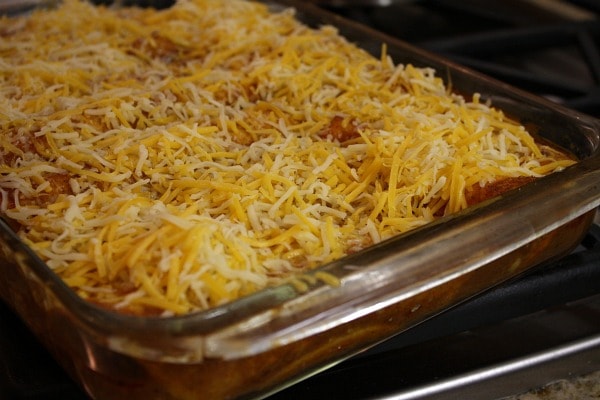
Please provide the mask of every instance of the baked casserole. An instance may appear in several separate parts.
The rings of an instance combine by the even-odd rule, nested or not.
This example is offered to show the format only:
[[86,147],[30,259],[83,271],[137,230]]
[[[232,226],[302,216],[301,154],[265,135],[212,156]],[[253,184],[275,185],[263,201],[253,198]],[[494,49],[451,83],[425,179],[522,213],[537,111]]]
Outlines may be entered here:
[[[55,9],[38,10],[24,16],[2,19],[0,27],[0,212],[43,261],[85,300],[125,313],[168,316],[184,314],[221,305],[271,285],[291,280],[301,286],[304,272],[456,212],[575,163],[568,154],[537,141],[522,125],[476,95],[466,97],[453,92],[434,69],[393,62],[384,43],[377,58],[342,37],[331,25],[313,29],[295,19],[294,10],[272,11],[265,5],[247,1],[183,0],[164,10],[94,6],[84,1],[66,0]],[[337,280],[323,272],[318,278],[334,286]]]

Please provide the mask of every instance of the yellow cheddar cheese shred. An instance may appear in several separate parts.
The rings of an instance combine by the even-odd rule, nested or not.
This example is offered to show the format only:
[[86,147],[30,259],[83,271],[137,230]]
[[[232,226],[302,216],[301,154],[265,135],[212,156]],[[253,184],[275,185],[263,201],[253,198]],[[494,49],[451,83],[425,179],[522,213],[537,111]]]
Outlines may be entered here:
[[475,96],[470,100],[451,92],[432,69],[394,63],[383,44],[381,57],[372,56],[341,37],[333,27],[310,28],[296,21],[293,10],[271,11],[265,5],[238,0],[180,0],[169,9],[107,8],[76,0],[65,0],[59,7],[0,20],[0,207],[2,215],[18,223],[20,236],[83,298],[123,312],[162,315],[181,314],[217,306],[295,276],[291,283],[303,288],[313,280],[337,284],[335,277],[323,272],[310,279],[307,270],[467,207],[472,192],[505,178],[537,177],[563,169],[574,161],[535,142],[524,128]]

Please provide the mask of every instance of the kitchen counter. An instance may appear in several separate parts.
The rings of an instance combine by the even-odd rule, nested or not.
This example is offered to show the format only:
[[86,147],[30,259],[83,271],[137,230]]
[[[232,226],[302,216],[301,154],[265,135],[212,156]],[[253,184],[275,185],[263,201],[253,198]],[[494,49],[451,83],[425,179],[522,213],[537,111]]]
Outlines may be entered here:
[[503,400],[595,400],[600,399],[600,370],[581,376],[559,380],[537,389],[521,394],[504,398]]

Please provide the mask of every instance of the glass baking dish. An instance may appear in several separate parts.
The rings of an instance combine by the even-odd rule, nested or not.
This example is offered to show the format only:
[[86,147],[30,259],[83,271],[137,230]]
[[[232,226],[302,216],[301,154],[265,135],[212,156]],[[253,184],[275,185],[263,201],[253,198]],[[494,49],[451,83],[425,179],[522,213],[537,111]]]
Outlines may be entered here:
[[[124,315],[98,307],[79,298],[34,253],[23,244],[4,221],[0,221],[0,258],[3,270],[0,279],[0,296],[12,307],[75,380],[93,399],[139,399],[262,398],[396,334],[482,291],[549,260],[562,256],[575,248],[591,224],[600,201],[600,121],[516,89],[414,47],[300,1],[268,2],[275,9],[294,7],[300,20],[311,26],[330,24],[338,27],[342,35],[378,56],[383,42],[395,62],[433,67],[454,90],[469,97],[476,92],[527,127],[531,132],[573,153],[580,160],[573,166],[478,205],[309,272],[301,277],[302,285],[288,284],[272,287],[223,306],[183,316],[158,318]],[[320,278],[324,272],[340,279],[338,285],[329,285]]]

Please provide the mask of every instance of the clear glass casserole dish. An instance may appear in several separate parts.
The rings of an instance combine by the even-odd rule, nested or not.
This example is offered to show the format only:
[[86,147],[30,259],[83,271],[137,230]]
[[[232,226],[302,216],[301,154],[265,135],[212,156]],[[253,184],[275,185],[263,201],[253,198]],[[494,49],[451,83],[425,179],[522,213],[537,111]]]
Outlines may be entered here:
[[[416,230],[381,243],[307,273],[305,288],[290,284],[269,288],[231,303],[202,312],[182,316],[161,318],[128,316],[97,307],[77,296],[26,246],[2,220],[0,226],[3,272],[0,282],[0,295],[20,316],[89,395],[99,399],[260,398],[342,360],[432,316],[481,291],[573,249],[588,228],[600,201],[600,122],[511,87],[302,2],[286,1],[272,5],[276,8],[295,6],[298,18],[309,25],[334,24],[346,38],[374,54],[379,54],[382,43],[387,43],[387,51],[396,62],[432,67],[458,92],[467,96],[478,93],[541,137],[575,154],[579,160],[574,166]],[[318,278],[322,271],[339,278],[339,285],[328,285]]]

